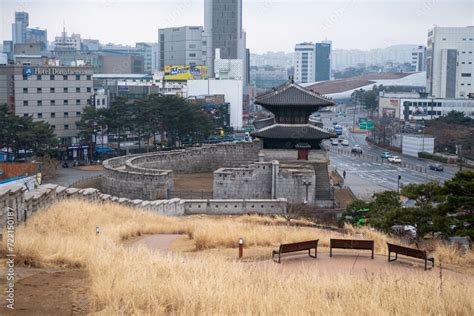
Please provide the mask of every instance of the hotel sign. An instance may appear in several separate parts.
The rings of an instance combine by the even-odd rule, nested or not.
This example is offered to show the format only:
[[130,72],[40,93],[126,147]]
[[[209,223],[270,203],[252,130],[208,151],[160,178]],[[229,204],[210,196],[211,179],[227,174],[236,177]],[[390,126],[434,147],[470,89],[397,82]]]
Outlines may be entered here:
[[72,67],[35,67],[37,68],[33,68],[33,74],[38,75],[91,75],[94,73],[93,72],[92,68]]

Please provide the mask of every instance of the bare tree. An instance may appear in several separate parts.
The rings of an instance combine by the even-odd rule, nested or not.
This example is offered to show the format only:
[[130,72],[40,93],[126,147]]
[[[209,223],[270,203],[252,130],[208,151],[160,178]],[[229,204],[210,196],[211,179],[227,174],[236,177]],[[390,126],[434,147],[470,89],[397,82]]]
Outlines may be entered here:
[[291,222],[291,220],[298,218],[302,216],[306,210],[307,205],[304,203],[298,204],[294,204],[288,203],[285,205],[280,206],[281,210],[281,216],[287,220],[287,225],[289,226]]

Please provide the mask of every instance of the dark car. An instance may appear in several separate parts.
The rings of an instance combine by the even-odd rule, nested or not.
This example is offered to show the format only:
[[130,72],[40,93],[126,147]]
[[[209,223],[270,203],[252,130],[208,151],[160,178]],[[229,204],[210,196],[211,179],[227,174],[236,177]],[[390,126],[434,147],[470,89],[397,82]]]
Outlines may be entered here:
[[429,167],[430,170],[439,171],[443,171],[444,169],[443,165],[439,164],[430,164]]
[[356,146],[351,149],[351,153],[358,154],[362,154],[363,152],[361,148],[357,146]]

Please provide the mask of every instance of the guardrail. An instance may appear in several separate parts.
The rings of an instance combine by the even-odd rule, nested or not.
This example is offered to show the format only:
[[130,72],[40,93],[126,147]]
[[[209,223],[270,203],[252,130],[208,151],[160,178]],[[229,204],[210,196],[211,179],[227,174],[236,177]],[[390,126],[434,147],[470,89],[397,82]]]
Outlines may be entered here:
[[[360,160],[365,160],[365,161],[382,163],[386,162],[389,163],[387,159],[382,158],[378,156],[363,154],[359,154],[351,152],[351,150],[347,150],[337,147],[326,144],[323,145],[328,151],[332,152],[337,153],[344,156],[356,158]],[[397,165],[403,168],[411,170],[422,173],[427,173],[427,168],[425,167],[410,163],[404,162],[398,164],[394,164],[390,163],[392,165]]]

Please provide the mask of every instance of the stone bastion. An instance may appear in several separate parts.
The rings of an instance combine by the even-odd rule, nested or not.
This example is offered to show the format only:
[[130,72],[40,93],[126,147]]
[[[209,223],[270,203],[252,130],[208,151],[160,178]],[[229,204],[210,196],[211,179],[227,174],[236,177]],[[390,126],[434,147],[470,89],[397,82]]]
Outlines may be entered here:
[[189,148],[182,150],[123,156],[103,161],[105,171],[102,180],[102,191],[107,194],[134,199],[151,200],[163,200],[172,198],[173,190],[173,173],[189,173],[212,172],[220,168],[232,168],[258,161],[262,143],[258,141],[250,142],[226,143]]

